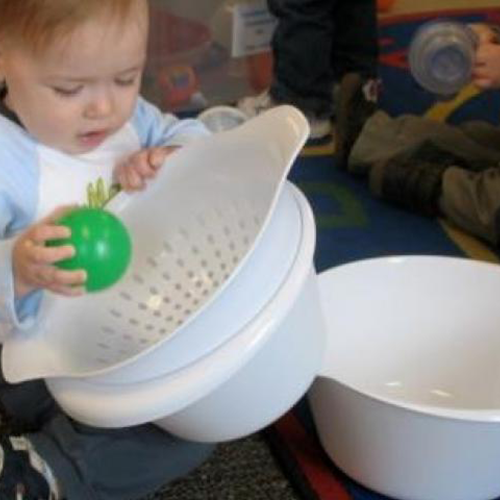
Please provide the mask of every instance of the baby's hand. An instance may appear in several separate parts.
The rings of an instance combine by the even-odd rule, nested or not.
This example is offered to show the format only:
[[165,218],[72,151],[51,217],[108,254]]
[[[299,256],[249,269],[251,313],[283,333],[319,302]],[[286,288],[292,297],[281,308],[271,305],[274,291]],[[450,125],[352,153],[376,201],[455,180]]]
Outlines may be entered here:
[[473,83],[478,87],[482,89],[500,88],[500,46],[497,33],[487,25],[483,24],[472,24],[470,26],[476,34],[478,38],[478,45],[476,53],[476,59],[472,77]]
[[44,245],[48,240],[66,238],[70,236],[70,229],[65,226],[55,224],[55,221],[72,207],[63,207],[51,213],[48,217],[33,225],[17,238],[13,250],[13,268],[15,295],[19,298],[37,289],[43,288],[65,296],[78,296],[84,293],[83,285],[86,280],[85,270],[67,271],[59,269],[53,265],[55,262],[73,257],[76,250],[70,245],[55,247],[48,247]]
[[142,150],[132,155],[116,166],[114,174],[116,180],[125,191],[143,190],[148,179],[154,178],[166,157],[179,148],[175,146],[166,146],[164,147],[156,147]]

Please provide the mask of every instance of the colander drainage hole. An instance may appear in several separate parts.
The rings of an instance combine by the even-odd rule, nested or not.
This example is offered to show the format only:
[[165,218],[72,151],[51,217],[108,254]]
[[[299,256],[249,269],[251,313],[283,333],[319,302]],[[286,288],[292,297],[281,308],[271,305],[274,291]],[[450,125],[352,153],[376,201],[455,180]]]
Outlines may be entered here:
[[120,295],[120,297],[128,301],[132,300],[132,297],[126,292],[121,292]]
[[140,275],[136,274],[134,276],[133,274],[133,279],[136,283],[140,284],[144,284],[144,280]]
[[148,265],[149,263],[151,267],[156,268],[158,267],[158,263],[157,262],[154,258],[150,257],[147,259]]
[[122,314],[118,311],[114,309],[112,309],[109,311],[111,315],[117,318],[121,318],[122,316]]

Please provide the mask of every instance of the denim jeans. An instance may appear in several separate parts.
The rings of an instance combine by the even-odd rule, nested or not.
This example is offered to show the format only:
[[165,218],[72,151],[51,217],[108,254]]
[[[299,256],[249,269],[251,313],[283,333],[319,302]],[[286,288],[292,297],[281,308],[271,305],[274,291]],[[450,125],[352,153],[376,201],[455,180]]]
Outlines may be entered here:
[[307,114],[323,117],[331,116],[333,109],[332,85],[348,72],[356,72],[366,77],[375,77],[377,72],[378,44],[375,0],[268,0],[270,11],[279,19],[272,43],[274,62],[274,80],[270,90],[273,100],[294,104]]

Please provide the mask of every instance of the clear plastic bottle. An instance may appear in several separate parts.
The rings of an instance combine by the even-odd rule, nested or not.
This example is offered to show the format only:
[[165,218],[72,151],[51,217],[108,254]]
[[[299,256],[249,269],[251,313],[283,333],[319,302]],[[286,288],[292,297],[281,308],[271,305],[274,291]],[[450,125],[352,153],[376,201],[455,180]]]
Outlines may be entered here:
[[427,22],[418,28],[411,42],[408,56],[411,73],[415,79],[423,88],[444,98],[450,98],[458,92],[470,81],[474,65],[477,42],[477,36],[467,25],[453,20],[444,19]]

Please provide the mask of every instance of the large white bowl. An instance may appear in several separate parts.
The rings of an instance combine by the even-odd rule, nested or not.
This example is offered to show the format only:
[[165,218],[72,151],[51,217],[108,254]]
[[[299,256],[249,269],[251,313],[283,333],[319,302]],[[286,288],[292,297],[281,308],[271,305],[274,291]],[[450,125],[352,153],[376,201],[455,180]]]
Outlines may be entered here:
[[321,442],[333,461],[350,476],[366,486],[391,497],[412,500],[485,500],[500,496],[500,266],[465,259],[423,256],[373,259],[341,266],[320,275],[320,289],[328,333],[328,346],[321,374],[310,391],[310,399]]

